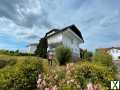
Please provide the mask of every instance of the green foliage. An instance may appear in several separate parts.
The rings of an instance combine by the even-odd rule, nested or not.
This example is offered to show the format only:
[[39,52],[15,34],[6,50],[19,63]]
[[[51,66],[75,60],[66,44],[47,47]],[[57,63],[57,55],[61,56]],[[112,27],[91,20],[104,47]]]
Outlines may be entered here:
[[82,50],[81,53],[81,58],[87,60],[91,60],[92,58],[92,54],[93,56],[92,52],[86,50]]
[[2,68],[6,66],[7,65],[7,61],[3,60],[0,60],[0,68]]
[[[67,65],[59,66],[56,62],[56,65],[51,67],[48,66],[48,63],[46,59],[39,61],[39,58],[33,57],[29,56],[31,57],[12,56],[4,55],[6,56],[0,56],[1,61],[5,61],[5,66],[2,67],[4,68],[0,68],[0,90],[36,90],[36,85],[37,85],[36,81],[38,80],[38,74],[42,74],[44,75],[43,77],[46,82],[46,84],[45,85],[49,87],[56,85],[58,89],[59,90],[80,90],[81,88],[84,90],[86,89],[86,85],[87,85],[89,81],[92,81],[94,85],[99,84],[102,88],[104,87],[109,89],[102,89],[105,90],[109,90],[110,86],[109,87],[111,79],[112,80],[115,80],[114,75],[114,71],[111,67],[113,66],[111,64],[107,64],[103,62],[103,63],[96,60],[97,61],[89,62],[85,61],[84,63],[83,61],[76,63],[68,63]],[[66,52],[67,54],[66,48],[61,46],[62,50],[61,49],[59,50],[60,47],[55,50],[61,51],[56,55],[66,55]],[[71,59],[68,59],[64,58],[67,60],[65,63],[69,61]],[[63,60],[63,56],[62,59],[61,58],[59,59]],[[68,57],[70,54],[67,55]],[[101,87],[100,89],[97,90],[101,90]],[[71,51],[69,48],[67,50],[69,49]],[[64,51],[65,49],[65,53]],[[65,54],[63,54],[64,52]]]
[[68,62],[70,61],[72,54],[71,50],[69,48],[62,46],[58,46],[60,47],[57,47],[55,52],[57,60],[58,60],[60,65],[64,65]]
[[76,78],[79,82],[80,83],[82,88],[85,88],[86,85],[90,80],[94,83],[96,83],[96,81],[103,85],[103,86],[108,87],[109,87],[110,83],[110,80],[114,80],[114,75],[113,71],[108,69],[107,67],[103,66],[102,66],[88,62],[84,62],[82,63],[78,66],[76,68]]
[[16,60],[14,59],[10,59],[6,62],[9,64],[6,65],[12,66],[16,64]]
[[4,50],[0,50],[0,54],[13,56],[30,56],[28,55],[33,56],[35,55],[33,54],[23,53],[19,52],[19,50],[14,51]]
[[41,57],[46,58],[47,56],[47,47],[48,47],[47,43],[47,39],[44,37],[45,38],[41,38],[41,40],[40,40],[36,50],[35,53],[37,55]]
[[18,62],[14,65],[13,66],[4,68],[0,70],[0,90],[35,90],[36,88],[36,79],[38,78],[36,78],[39,72],[40,73],[42,70],[42,63],[40,61],[31,59],[26,59],[28,60],[22,60],[19,62]]
[[120,56],[117,58],[120,59]]
[[4,60],[0,60],[0,69],[6,67],[4,66],[9,66],[7,65],[11,66],[15,64],[17,62],[13,59],[7,59],[9,60],[5,59],[7,60],[2,59]]
[[59,86],[59,90],[76,90],[73,86],[65,84],[63,84],[60,88]]
[[112,60],[112,56],[107,53],[99,51],[96,51],[94,55],[93,60],[95,63],[101,64],[105,66],[110,66],[110,68],[112,64],[113,66]]

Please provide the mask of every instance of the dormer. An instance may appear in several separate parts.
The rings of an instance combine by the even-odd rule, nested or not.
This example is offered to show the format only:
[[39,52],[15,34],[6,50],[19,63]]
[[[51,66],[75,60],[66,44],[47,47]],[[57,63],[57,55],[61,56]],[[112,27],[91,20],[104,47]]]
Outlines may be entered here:
[[60,31],[59,29],[52,29],[52,30],[47,33],[46,32],[46,37],[48,37],[55,34],[56,33]]

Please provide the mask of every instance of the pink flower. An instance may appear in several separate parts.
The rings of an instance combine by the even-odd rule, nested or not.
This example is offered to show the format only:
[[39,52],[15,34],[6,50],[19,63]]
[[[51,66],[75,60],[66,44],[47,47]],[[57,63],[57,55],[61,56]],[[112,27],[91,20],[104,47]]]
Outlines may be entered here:
[[37,84],[40,84],[42,80],[43,79],[38,79]]
[[52,90],[57,90],[57,86],[56,85],[52,87]]
[[49,88],[45,88],[45,90],[51,90]]

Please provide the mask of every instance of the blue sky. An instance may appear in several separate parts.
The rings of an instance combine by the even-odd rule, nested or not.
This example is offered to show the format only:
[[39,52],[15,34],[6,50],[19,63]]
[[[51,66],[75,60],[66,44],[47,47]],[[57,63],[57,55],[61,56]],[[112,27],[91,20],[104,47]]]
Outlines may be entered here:
[[54,28],[63,28],[72,24],[75,24],[80,30],[82,34],[85,41],[86,42],[79,47],[86,48],[89,50],[94,50],[95,48],[106,47],[116,46],[120,47],[120,0],[0,0],[0,49],[8,49],[12,50],[19,49],[25,49],[27,44],[31,43],[38,42],[40,38],[44,36],[46,32]]

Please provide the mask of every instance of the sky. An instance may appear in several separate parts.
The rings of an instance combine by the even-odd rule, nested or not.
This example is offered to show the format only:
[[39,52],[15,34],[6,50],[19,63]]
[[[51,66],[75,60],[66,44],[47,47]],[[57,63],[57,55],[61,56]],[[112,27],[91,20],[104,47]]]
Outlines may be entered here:
[[89,50],[95,50],[96,48],[107,47],[115,46],[120,47],[120,0],[0,0],[0,49],[7,49],[12,50],[21,49],[25,49],[27,44],[31,43],[35,43],[39,41],[41,37],[43,37],[44,36],[46,32],[50,31],[52,29],[56,28],[60,29],[70,25],[74,24],[78,27],[81,32],[85,42],[79,46],[82,48],[86,48]]

